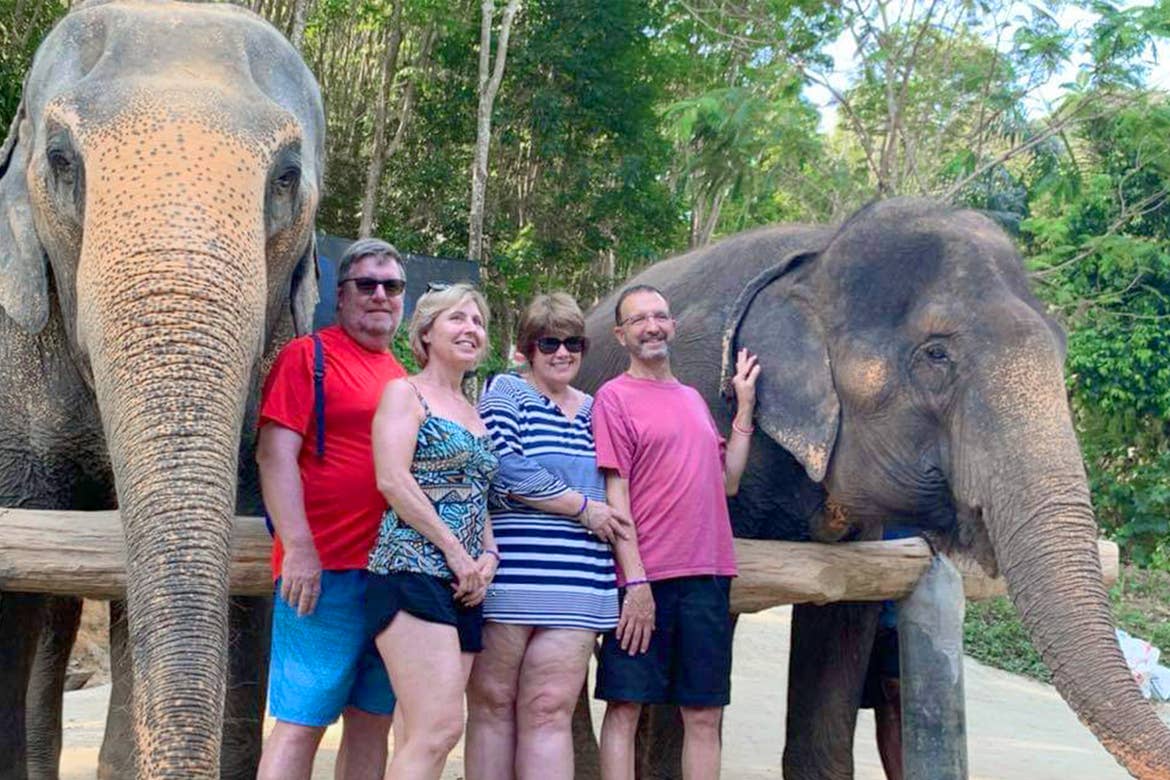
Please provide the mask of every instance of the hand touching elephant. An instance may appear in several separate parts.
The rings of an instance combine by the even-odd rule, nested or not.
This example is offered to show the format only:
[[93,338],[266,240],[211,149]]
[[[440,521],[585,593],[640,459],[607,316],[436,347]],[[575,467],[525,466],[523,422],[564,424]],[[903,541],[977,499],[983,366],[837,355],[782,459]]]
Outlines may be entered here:
[[[737,536],[780,539],[839,538],[852,527],[860,538],[879,538],[883,522],[916,528],[946,545],[970,550],[992,574],[1002,571],[1013,600],[1066,701],[1122,764],[1138,778],[1170,778],[1170,733],[1140,696],[1118,648],[1097,554],[1095,521],[1064,388],[1064,335],[1029,291],[1020,257],[1005,234],[984,216],[926,201],[900,198],[870,205],[836,229],[790,226],[755,231],[653,266],[628,284],[654,284],[675,302],[679,331],[697,335],[674,349],[675,375],[704,394],[717,420],[727,427],[731,415],[720,394],[721,376],[730,376],[736,351],[743,347],[760,356],[755,440],[739,492],[730,505]],[[877,620],[876,604],[795,607],[784,775],[791,778],[852,778],[853,727]],[[621,353],[607,336],[612,296],[589,315],[586,332],[594,346],[581,371],[582,388],[590,390],[620,370]]]
[[[0,336],[9,391],[0,396],[0,433],[7,454],[0,464],[0,504],[32,508],[121,509],[127,542],[129,642],[134,681],[132,729],[141,777],[218,778],[228,658],[228,577],[230,521],[237,507],[237,469],[249,470],[252,410],[261,366],[292,333],[308,330],[316,293],[312,227],[321,184],[324,119],[317,83],[288,41],[255,14],[230,5],[91,1],[74,9],[44,41],[27,76],[23,101],[0,154]],[[0,774],[23,776],[25,684],[37,638],[24,621],[44,616],[43,598],[7,593],[0,596],[0,649],[18,661],[0,674]]]

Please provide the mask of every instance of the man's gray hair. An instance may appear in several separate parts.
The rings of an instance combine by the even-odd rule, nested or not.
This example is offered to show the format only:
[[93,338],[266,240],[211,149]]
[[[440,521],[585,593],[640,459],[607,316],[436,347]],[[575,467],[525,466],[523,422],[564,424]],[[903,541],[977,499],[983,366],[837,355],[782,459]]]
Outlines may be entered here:
[[401,255],[394,246],[383,240],[375,238],[363,238],[355,241],[350,245],[340,259],[338,269],[338,280],[339,284],[348,277],[349,270],[353,264],[367,257],[381,257],[390,259],[396,262],[404,279],[405,277],[405,267]]

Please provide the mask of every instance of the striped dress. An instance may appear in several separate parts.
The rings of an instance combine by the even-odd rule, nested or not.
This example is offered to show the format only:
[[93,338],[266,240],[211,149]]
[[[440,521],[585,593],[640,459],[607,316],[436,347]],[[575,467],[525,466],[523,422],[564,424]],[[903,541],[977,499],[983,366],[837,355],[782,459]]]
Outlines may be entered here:
[[592,396],[586,396],[576,416],[570,421],[557,407],[522,378],[507,373],[493,379],[479,401],[479,412],[490,434],[500,466],[488,498],[494,535],[501,553],[500,566],[484,602],[484,619],[498,622],[547,627],[584,629],[602,632],[617,626],[618,608],[615,571],[611,547],[593,536],[576,519],[542,512],[516,499],[520,496],[532,499],[555,498],[572,489],[594,500],[605,501],[604,479],[596,465],[592,432]]

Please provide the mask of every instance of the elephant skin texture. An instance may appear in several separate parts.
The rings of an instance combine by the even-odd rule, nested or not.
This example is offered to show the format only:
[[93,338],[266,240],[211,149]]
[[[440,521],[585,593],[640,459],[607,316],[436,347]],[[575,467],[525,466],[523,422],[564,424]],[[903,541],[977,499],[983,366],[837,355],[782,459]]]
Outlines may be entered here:
[[[294,48],[262,18],[236,6],[159,2],[88,2],[75,7],[43,41],[26,79],[22,102],[0,154],[0,344],[8,387],[0,399],[0,505],[50,509],[121,509],[129,555],[126,604],[116,604],[114,671],[116,694],[99,774],[104,777],[182,778],[253,777],[258,758],[265,675],[267,600],[228,599],[227,574],[231,517],[260,510],[253,441],[261,373],[289,337],[308,330],[317,297],[313,226],[322,178],[324,117],[318,85]],[[0,778],[57,777],[62,673],[77,622],[76,600],[3,592],[0,605]]]
[[[1021,259],[1008,237],[987,217],[925,200],[895,199],[870,204],[835,230],[794,225],[760,229],[654,265],[626,284],[650,284],[665,292],[678,323],[671,364],[680,380],[699,389],[726,434],[733,411],[723,391],[735,350],[743,346],[759,355],[761,370],[751,456],[737,496],[730,500],[733,529],[739,537],[797,540],[877,539],[885,523],[915,529],[941,548],[971,553],[990,574],[1002,573],[1030,637],[1054,675],[1054,683],[1069,705],[1129,772],[1139,778],[1170,778],[1170,734],[1136,687],[1119,650],[1096,551],[1097,530],[1064,387],[1064,334],[1029,290]],[[852,736],[877,620],[877,605],[795,606],[783,775],[790,780],[853,777]],[[593,347],[582,370],[581,386],[590,392],[626,367],[626,355],[612,336],[617,291],[589,314],[586,331]]]

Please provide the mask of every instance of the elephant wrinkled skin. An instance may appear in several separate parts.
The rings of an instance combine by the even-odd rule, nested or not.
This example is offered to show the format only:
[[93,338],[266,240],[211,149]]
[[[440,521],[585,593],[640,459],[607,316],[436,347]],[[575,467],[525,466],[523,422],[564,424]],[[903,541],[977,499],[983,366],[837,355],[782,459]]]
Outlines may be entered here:
[[[653,266],[629,282],[658,286],[670,300],[679,326],[672,362],[678,378],[700,390],[725,433],[732,414],[720,391],[735,349],[745,347],[761,357],[755,432],[747,471],[730,506],[736,536],[785,539],[878,538],[883,522],[915,527],[944,546],[970,551],[992,575],[1000,571],[1030,636],[1052,672],[1057,690],[1109,751],[1136,777],[1170,779],[1170,733],[1141,696],[1118,649],[1095,542],[1097,531],[1064,387],[1064,335],[1029,291],[1020,257],[1003,231],[981,215],[921,200],[899,199],[871,204],[836,230],[788,225],[758,230]],[[783,775],[790,780],[853,777],[852,743],[865,669],[877,622],[876,605],[795,606]],[[624,368],[624,355],[612,338],[614,295],[591,312],[586,332],[594,346],[582,369],[582,386],[589,391]]]
[[[49,509],[121,509],[128,551],[127,636],[124,649],[133,671],[133,696],[115,679],[115,699],[132,700],[132,719],[117,730],[132,735],[135,749],[103,749],[102,776],[126,777],[136,770],[116,762],[136,756],[138,776],[153,778],[218,778],[222,745],[226,746],[223,776],[253,777],[258,756],[264,624],[239,601],[231,601],[231,622],[252,629],[242,657],[229,660],[227,579],[231,517],[259,510],[251,446],[260,370],[293,333],[307,331],[317,295],[312,229],[322,176],[324,118],[318,86],[294,48],[261,18],[239,7],[158,2],[89,2],[77,7],[44,39],[27,77],[22,103],[0,155],[0,340],[7,387],[0,400],[4,456],[0,463],[0,505]],[[0,728],[0,778],[56,777],[60,710],[46,712],[45,701],[60,695],[61,640],[76,628],[75,605],[32,594],[0,594]],[[226,695],[233,724],[222,736]],[[114,706],[111,723],[128,716]]]

